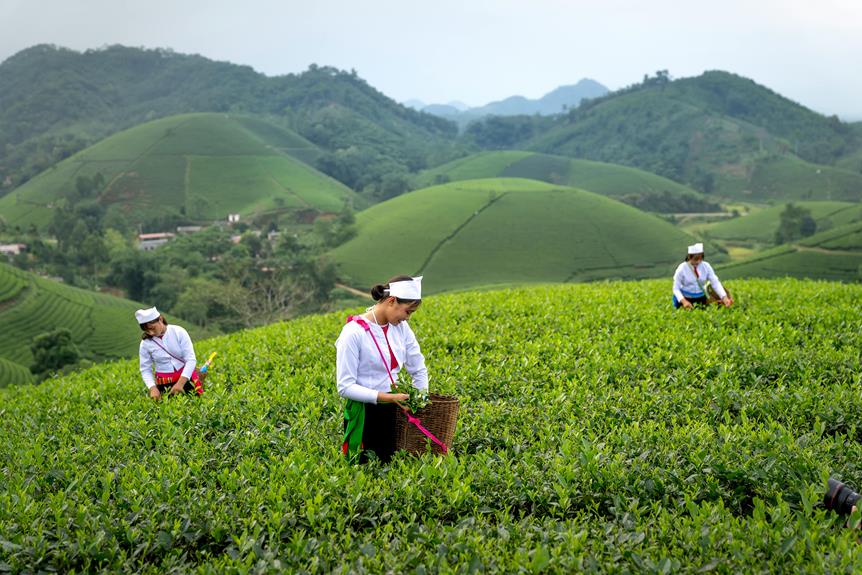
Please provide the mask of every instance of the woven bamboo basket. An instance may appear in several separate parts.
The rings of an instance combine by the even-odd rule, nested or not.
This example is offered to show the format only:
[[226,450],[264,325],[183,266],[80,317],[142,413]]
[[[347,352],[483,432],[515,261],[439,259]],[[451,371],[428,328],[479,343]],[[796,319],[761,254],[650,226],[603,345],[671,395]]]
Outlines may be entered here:
[[[455,396],[444,396],[431,393],[429,396],[431,404],[417,411],[414,416],[420,420],[422,425],[450,449],[454,438],[459,408],[459,399]],[[398,410],[395,429],[397,451],[402,449],[414,454],[422,454],[427,451],[429,445],[433,453],[443,453],[442,448],[428,438],[413,424],[409,422],[403,411]]]

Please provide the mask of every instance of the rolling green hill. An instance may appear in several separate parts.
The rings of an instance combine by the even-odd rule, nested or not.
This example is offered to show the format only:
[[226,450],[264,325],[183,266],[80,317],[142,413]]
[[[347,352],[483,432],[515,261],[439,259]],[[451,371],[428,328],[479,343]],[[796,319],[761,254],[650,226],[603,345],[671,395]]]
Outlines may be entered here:
[[109,135],[153,119],[194,112],[270,115],[331,153],[357,145],[367,152],[366,170],[383,154],[390,165],[402,169],[421,161],[428,150],[457,137],[456,124],[402,106],[370,86],[354,72],[341,71],[331,67],[312,65],[303,73],[268,78],[247,66],[215,61],[196,55],[179,54],[169,49],[143,49],[115,45],[79,52],[52,45],[38,45],[21,51],[0,63],[0,193],[6,193],[2,183],[8,176],[15,187],[64,158]]
[[129,223],[144,223],[168,216],[202,222],[225,219],[228,213],[239,213],[246,217],[268,212],[282,213],[296,211],[334,212],[341,209],[345,201],[354,202],[355,193],[296,158],[313,159],[321,150],[299,136],[257,118],[220,114],[190,114],[156,120],[119,133],[67,159],[0,199],[0,215],[11,225],[46,225],[64,196],[74,191],[78,176],[92,177],[99,172],[107,182],[97,200]]
[[[696,224],[686,228],[690,232],[703,235],[713,240],[726,242],[768,244],[772,243],[780,222],[780,213],[785,210],[785,203],[755,211],[751,214],[713,223]],[[862,205],[848,202],[818,202],[800,201],[793,204],[809,210],[821,230],[844,225],[862,219]]]
[[657,175],[630,167],[522,151],[498,151],[475,154],[425,171],[415,178],[416,187],[425,187],[444,182],[497,177],[534,179],[560,185],[575,187],[624,201],[649,210],[650,206],[658,208],[652,211],[671,212],[704,211],[705,196],[687,187]]
[[[520,129],[524,137],[519,141],[507,140],[507,147],[633,166],[673,179],[714,195],[751,199],[764,198],[857,201],[862,198],[862,176],[857,169],[833,168],[833,164],[862,148],[862,141],[850,125],[815,113],[745,78],[715,70],[696,77],[672,81],[659,77],[588,102],[555,121],[548,129],[538,122],[534,129]],[[472,130],[483,135],[483,141],[492,146],[494,141],[480,124]],[[508,136],[503,122],[497,129],[502,139]]]
[[764,251],[744,260],[721,266],[720,272],[721,278],[752,277],[768,278],[783,277],[810,278],[848,282],[862,282],[862,221],[856,221],[818,233],[790,245],[783,245]]
[[734,166],[726,165],[721,168],[717,180],[717,193],[734,198],[773,201],[814,200],[827,201],[844,201],[857,202],[862,200],[862,173],[835,167],[810,163],[786,154],[759,156]]
[[549,286],[429,297],[410,321],[426,357],[431,391],[458,395],[460,410],[449,457],[396,455],[390,464],[349,465],[340,452],[345,401],[337,395],[334,344],[348,310],[245,331],[204,343],[221,353],[201,398],[181,397],[155,403],[145,396],[135,361],[116,362],[20,391],[0,388],[0,504],[0,564],[10,573],[535,573],[694,574],[698,573],[860,573],[859,532],[821,504],[830,474],[858,491],[862,485],[862,444],[859,440],[862,318],[858,312],[862,286],[788,280],[734,281],[738,306],[677,313],[670,309],[667,280]]
[[[145,306],[129,300],[72,287],[22,271],[0,262],[0,332],[0,387],[11,384],[31,382],[33,378],[28,368],[33,360],[30,348],[33,338],[43,333],[59,328],[68,328],[83,357],[94,361],[130,357],[137,354],[141,331],[134,320],[133,311]],[[204,330],[180,321],[187,328],[194,339],[209,334]]]
[[368,287],[399,273],[426,274],[425,286],[429,293],[498,284],[580,281],[608,278],[634,278],[670,275],[692,237],[662,220],[598,194],[532,180],[503,178],[455,182],[412,192],[362,211],[357,218],[358,236],[331,252],[343,275],[354,286]]

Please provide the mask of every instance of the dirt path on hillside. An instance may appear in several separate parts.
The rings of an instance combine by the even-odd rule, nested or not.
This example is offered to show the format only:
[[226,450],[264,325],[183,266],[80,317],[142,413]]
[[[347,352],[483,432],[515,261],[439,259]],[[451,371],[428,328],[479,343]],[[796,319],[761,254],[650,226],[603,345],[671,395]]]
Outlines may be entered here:
[[[661,214],[664,215],[670,215],[676,219],[676,225],[681,225],[686,223],[690,220],[698,218],[710,218],[716,220],[721,220],[733,217],[733,212],[699,212],[701,213],[686,212],[682,213]],[[704,223],[713,223],[711,222],[701,222]]]
[[847,250],[833,250],[815,246],[806,246],[795,244],[792,247],[798,251],[804,251],[820,253],[832,255],[852,255],[856,256],[860,255],[860,252]]
[[370,298],[370,294],[340,283],[336,283],[335,286],[349,292],[350,293],[362,297]]

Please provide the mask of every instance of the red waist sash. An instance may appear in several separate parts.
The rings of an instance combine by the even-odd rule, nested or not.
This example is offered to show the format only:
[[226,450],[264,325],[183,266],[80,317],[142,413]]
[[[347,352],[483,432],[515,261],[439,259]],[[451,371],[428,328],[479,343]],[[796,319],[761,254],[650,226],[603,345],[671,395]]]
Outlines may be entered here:
[[[173,385],[179,380],[182,375],[182,369],[171,372],[155,372],[155,378],[157,385]],[[190,379],[194,386],[196,392],[199,396],[203,394],[203,385],[199,377],[198,370],[195,369]]]

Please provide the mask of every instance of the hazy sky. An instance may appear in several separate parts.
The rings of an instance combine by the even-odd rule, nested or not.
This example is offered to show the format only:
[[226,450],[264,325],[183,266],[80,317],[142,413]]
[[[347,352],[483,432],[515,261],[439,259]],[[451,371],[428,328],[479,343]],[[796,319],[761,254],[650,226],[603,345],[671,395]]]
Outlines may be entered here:
[[862,120],[862,0],[726,0],[709,2],[694,0],[425,0],[144,0],[0,0],[0,61],[36,43],[51,43],[79,50],[111,44],[168,48],[249,66],[269,76],[301,71],[311,63],[355,70],[372,85],[398,101],[416,98],[430,104],[459,100],[475,106],[516,94],[536,98],[556,87],[589,77],[615,89],[641,80],[644,74],[667,68],[672,77],[692,76],[713,68],[741,74],[819,112]]

